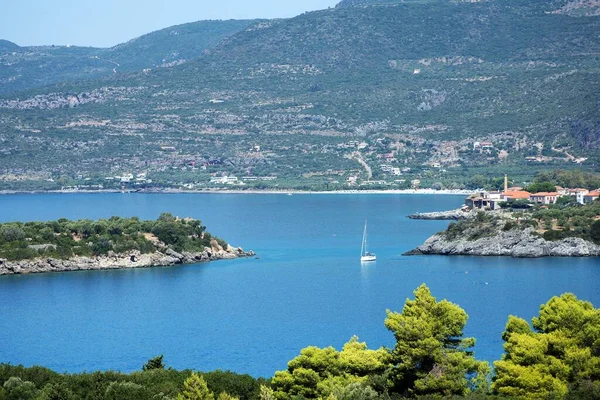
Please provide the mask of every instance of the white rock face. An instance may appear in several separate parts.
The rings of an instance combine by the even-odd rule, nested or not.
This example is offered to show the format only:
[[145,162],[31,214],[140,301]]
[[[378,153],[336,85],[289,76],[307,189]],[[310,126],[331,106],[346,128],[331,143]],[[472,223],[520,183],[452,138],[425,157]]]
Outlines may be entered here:
[[471,240],[468,233],[452,239],[447,238],[444,234],[439,233],[426,240],[424,244],[406,254],[410,255],[427,254],[450,255],[501,256],[507,256],[523,258],[532,258],[552,256],[563,257],[579,257],[600,256],[600,246],[580,238],[568,238],[557,241],[548,241],[539,236],[533,235],[533,230],[530,228],[523,230],[500,231],[494,236]]
[[15,261],[8,261],[0,259],[0,275],[54,272],[89,270],[100,270],[170,266],[178,264],[186,264],[225,259],[232,259],[242,257],[250,257],[255,255],[254,251],[246,252],[240,248],[230,247],[226,250],[214,251],[206,246],[204,252],[190,253],[178,253],[170,249],[147,254],[142,254],[138,251],[122,254],[110,254],[106,256],[92,257],[74,257],[67,260],[48,258],[40,258],[31,260]]

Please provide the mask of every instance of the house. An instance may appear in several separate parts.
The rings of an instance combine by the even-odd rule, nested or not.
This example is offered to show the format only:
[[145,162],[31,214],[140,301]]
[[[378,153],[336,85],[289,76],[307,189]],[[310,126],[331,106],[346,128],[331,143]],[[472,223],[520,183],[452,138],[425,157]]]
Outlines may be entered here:
[[499,192],[485,192],[485,191],[470,195],[465,201],[465,205],[472,209],[487,210],[495,210],[500,208],[500,204],[507,201],[503,193]]
[[530,197],[530,201],[534,203],[542,204],[547,205],[551,204],[555,204],[559,196],[561,195],[557,192],[541,192],[533,194]]
[[230,177],[228,176],[224,176],[222,177],[213,177],[210,179],[210,183],[213,184],[234,184],[238,183],[238,178],[234,176]]
[[565,191],[565,195],[567,196],[571,196],[576,198],[577,203],[582,204],[584,204],[584,196],[588,194],[590,190],[583,188],[576,188],[572,189],[566,189]]
[[509,189],[508,191],[504,192],[503,193],[504,198],[508,201],[521,200],[529,200],[531,195],[532,194],[528,192],[523,190],[511,190]]
[[133,174],[131,173],[127,173],[122,176],[116,176],[115,179],[117,179],[122,183],[130,183],[134,178]]
[[567,191],[569,190],[560,186],[555,186],[556,192],[559,193],[560,196],[564,196],[567,195]]
[[600,197],[600,192],[599,190],[595,190],[595,191],[590,192],[583,197],[584,201],[584,204],[588,204],[593,202],[594,201],[599,199]]

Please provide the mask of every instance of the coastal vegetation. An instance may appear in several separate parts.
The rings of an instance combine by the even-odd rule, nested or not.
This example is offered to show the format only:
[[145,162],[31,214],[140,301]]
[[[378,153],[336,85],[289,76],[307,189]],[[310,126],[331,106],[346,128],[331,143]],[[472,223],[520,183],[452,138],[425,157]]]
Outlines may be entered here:
[[504,345],[504,353],[501,359],[494,362],[494,372],[487,363],[476,359],[472,350],[476,339],[462,337],[468,316],[461,307],[446,300],[437,301],[425,284],[414,291],[414,299],[407,299],[401,312],[388,311],[385,325],[394,335],[396,342],[393,349],[382,348],[371,350],[355,336],[339,351],[333,348],[306,347],[289,363],[287,370],[279,371],[270,379],[256,378],[227,371],[202,372],[189,370],[180,371],[165,367],[162,356],[152,358],[138,371],[127,374],[110,371],[72,374],[58,373],[42,367],[26,367],[0,363],[0,400],[64,400],[79,399],[144,400],[151,399],[170,400],[259,399],[263,400],[314,399],[342,400],[399,399],[470,399],[474,400],[493,399],[595,399],[600,390],[600,309],[570,293],[554,297],[540,307],[539,315],[533,318],[531,324],[519,317],[509,316],[505,330],[501,335]]
[[490,212],[479,212],[472,218],[450,223],[447,229],[441,233],[450,240],[467,237],[468,240],[474,241],[482,238],[495,236],[501,232],[506,232],[515,230],[520,231],[531,228],[533,233],[549,241],[554,241],[572,237],[582,239],[600,245],[600,201],[584,205],[580,205],[567,196],[553,204],[540,206],[532,204],[526,201],[517,201],[513,203],[506,202],[507,207],[500,211]]
[[55,221],[41,222],[6,222],[0,224],[0,258],[11,261],[26,260],[44,257],[67,259],[76,256],[88,257],[103,256],[137,251],[142,254],[152,253],[159,249],[171,249],[177,252],[200,252],[216,243],[223,248],[227,247],[227,243],[221,239],[212,236],[199,221],[191,218],[182,219],[164,212],[155,220],[141,220],[136,217],[129,218],[113,217],[108,219],[71,221],[63,218]]

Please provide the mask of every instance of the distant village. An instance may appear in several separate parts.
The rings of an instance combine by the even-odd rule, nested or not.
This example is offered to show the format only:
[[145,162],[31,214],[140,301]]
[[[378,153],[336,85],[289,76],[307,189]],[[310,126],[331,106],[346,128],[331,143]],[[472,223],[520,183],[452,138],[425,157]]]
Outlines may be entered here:
[[[528,162],[566,162],[580,164],[588,159],[575,157],[565,149],[552,148],[555,157],[544,155],[543,143],[526,143],[509,134],[495,142],[469,139],[453,142],[429,141],[412,134],[374,136],[331,143],[306,141],[278,147],[262,145],[252,140],[238,143],[236,153],[227,155],[195,153],[175,142],[160,142],[154,146],[154,158],[147,160],[136,158],[122,158],[110,170],[78,171],[69,175],[65,169],[53,175],[32,175],[22,170],[0,172],[0,180],[21,181],[37,177],[56,184],[62,176],[60,189],[64,191],[175,189],[190,190],[210,190],[222,188],[288,188],[320,185],[328,190],[382,189],[465,189],[464,181],[451,182],[458,167],[465,164],[482,168],[506,160],[511,152],[530,147],[535,160],[525,157]],[[525,193],[517,188],[507,188],[502,192],[481,192],[468,205],[483,209],[495,209],[503,201],[522,199],[551,204],[554,193],[542,197],[535,193]],[[322,166],[317,167],[310,165],[312,157],[318,157]],[[579,201],[584,202],[585,189],[579,189]],[[295,166],[285,164],[289,158],[294,159]],[[344,160],[340,168],[336,168],[340,158]]]
[[564,188],[556,185],[556,191],[531,193],[525,190],[521,187],[508,187],[508,178],[505,174],[504,183],[504,190],[500,191],[481,191],[466,197],[465,206],[471,209],[486,210],[494,210],[502,208],[503,203],[519,201],[527,201],[533,204],[544,205],[556,204],[559,198],[563,196],[567,196],[571,197],[578,203],[583,205],[591,203],[600,198],[600,189],[590,191],[584,188]]

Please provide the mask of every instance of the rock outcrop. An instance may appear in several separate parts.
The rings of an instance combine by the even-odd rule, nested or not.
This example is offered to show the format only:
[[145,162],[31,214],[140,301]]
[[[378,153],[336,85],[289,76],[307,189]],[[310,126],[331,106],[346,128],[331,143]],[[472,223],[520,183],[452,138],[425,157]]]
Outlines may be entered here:
[[437,212],[421,213],[417,213],[407,216],[411,219],[432,220],[461,220],[473,218],[476,214],[476,212],[460,209],[444,211]]
[[256,254],[252,251],[246,252],[242,249],[228,246],[227,249],[205,247],[205,251],[191,253],[185,252],[179,253],[169,248],[160,249],[153,253],[143,254],[137,251],[120,254],[116,254],[112,252],[105,256],[91,257],[73,257],[69,259],[40,258],[31,260],[14,261],[0,260],[0,275],[2,275],[72,271],[89,270],[100,270],[170,266],[178,264],[189,264],[224,259],[231,259],[243,257],[250,257]]
[[469,232],[450,239],[445,233],[438,233],[426,240],[424,244],[404,254],[407,255],[423,255],[428,254],[449,255],[498,256],[507,256],[523,258],[532,258],[552,256],[563,257],[579,257],[600,256],[600,246],[580,238],[568,238],[557,241],[548,241],[535,234],[531,227],[524,230],[515,229],[507,231],[500,230],[493,236],[488,236],[474,240],[469,239]]

